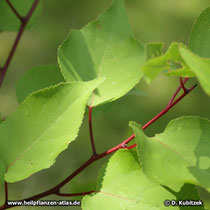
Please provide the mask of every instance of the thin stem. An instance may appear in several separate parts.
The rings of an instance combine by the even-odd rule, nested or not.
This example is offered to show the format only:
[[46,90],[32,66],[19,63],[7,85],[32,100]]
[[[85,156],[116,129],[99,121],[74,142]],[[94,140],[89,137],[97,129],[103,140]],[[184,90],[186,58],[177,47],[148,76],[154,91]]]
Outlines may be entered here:
[[[192,86],[187,93],[183,93],[178,99],[168,106],[157,115],[151,120],[142,127],[143,131],[144,130],[148,127],[153,123],[167,112],[183,98],[197,86],[197,84],[193,86]],[[135,134],[132,134],[130,137],[125,140],[120,144],[110,149],[105,152],[98,155],[97,156],[98,160],[99,159],[112,153],[120,149],[125,148],[126,144],[130,142],[131,140],[135,138]],[[128,149],[130,149],[136,146],[132,145],[128,147],[126,148]]]
[[26,20],[26,25],[27,23],[31,17],[39,2],[39,0],[34,0],[34,2],[31,8],[25,18]]
[[[177,99],[171,104],[163,110],[151,120],[141,128],[144,130],[145,130],[145,129],[159,118],[165,114],[167,112],[183,98],[197,86],[197,84],[196,84],[190,88],[187,93],[184,93]],[[129,145],[128,149],[134,148],[136,145],[137,144],[134,144],[130,146]]]
[[[181,90],[182,86],[180,85],[175,92],[169,101],[170,102],[166,105],[168,106],[172,103],[179,92]],[[190,78],[185,78],[183,82],[184,85],[189,79]]]
[[93,107],[91,106],[92,107],[88,107],[89,111],[89,129],[91,144],[92,148],[93,156],[97,155],[95,144],[93,135],[92,124],[92,111]]
[[[57,185],[49,190],[31,197],[19,201],[30,200],[36,200],[52,194],[63,196],[68,195],[66,196],[72,195],[76,195],[74,194],[68,194],[60,193],[60,188],[61,188],[71,180],[75,177],[86,168],[94,162],[116,151],[120,149],[125,148],[126,144],[130,142],[135,137],[135,133],[118,145],[108,150],[103,153],[93,156],[83,164],[76,170],[70,175],[65,179]],[[153,123],[167,112],[175,105],[181,100],[197,86],[195,85],[189,89],[187,93],[184,93],[177,99],[163,110],[156,116],[142,127],[143,131],[145,129]],[[5,209],[10,208],[15,206],[8,206],[6,203],[4,206],[0,207],[0,209]],[[135,144],[132,145],[126,148],[129,149],[131,149],[135,147],[137,145]]]
[[128,150],[132,149],[137,146],[137,144],[133,144],[133,145],[127,147]]
[[189,92],[184,92],[180,97],[168,106],[163,110],[156,116],[141,128],[144,130],[145,129],[154,122],[162,116],[167,112],[176,104],[191,91],[197,86],[197,84],[193,86],[187,91]]
[[6,0],[7,3],[13,12],[22,23],[22,18],[15,8],[14,7],[9,0]]
[[8,200],[8,184],[5,180],[4,184],[5,186],[5,204]]
[[2,84],[4,79],[9,65],[13,57],[15,51],[17,47],[22,35],[24,31],[25,26],[22,24],[20,27],[19,31],[17,35],[11,50],[5,63],[4,67],[2,68],[0,80],[0,87]]
[[186,93],[189,91],[185,88],[183,81],[181,76],[180,78],[180,83],[182,88],[185,94]]
[[[35,0],[31,8],[26,16],[27,17],[21,18],[22,22],[19,30],[12,47],[7,59],[4,65],[1,69],[0,76],[0,86],[1,86],[5,77],[7,71],[15,52],[17,47],[19,43],[25,28],[27,24],[39,2],[39,0]],[[9,4],[11,3],[8,0]],[[13,11],[14,13],[14,10]]]
[[44,192],[28,198],[24,199],[25,200],[36,200],[46,196],[54,194],[58,194],[60,189],[61,188],[77,175],[91,164],[97,160],[98,158],[99,160],[98,156],[93,156],[95,157],[92,157],[87,161],[83,164],[76,170],[70,175],[65,179],[57,185],[49,190],[48,190]]
[[105,152],[98,155],[100,158],[101,158],[110,154],[120,149],[125,148],[126,148],[127,143],[129,143],[133,138],[134,140],[135,134],[132,134],[131,136],[118,145],[110,149]]
[[[7,59],[3,67],[0,67],[0,88],[2,84],[6,74],[7,70],[12,59],[19,42],[24,31],[25,27],[27,24],[39,2],[39,0],[35,0],[33,4],[26,17],[24,18],[21,17],[17,11],[10,2],[9,0],[6,0],[7,3],[10,7],[14,13],[18,18],[21,22],[21,25],[19,30],[12,47]],[[8,196],[8,185],[6,181],[5,181],[4,185],[5,193],[5,202],[3,206],[0,206],[0,209],[6,209],[7,207],[10,208],[7,206]],[[5,120],[5,119],[6,118],[2,119]]]

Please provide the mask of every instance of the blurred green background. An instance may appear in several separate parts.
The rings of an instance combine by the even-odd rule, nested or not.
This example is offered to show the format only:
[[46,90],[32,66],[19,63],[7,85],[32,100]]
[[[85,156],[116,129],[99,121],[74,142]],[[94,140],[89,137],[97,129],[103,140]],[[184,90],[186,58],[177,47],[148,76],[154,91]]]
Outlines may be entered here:
[[[42,15],[36,25],[29,30],[25,32],[19,45],[3,85],[0,91],[0,111],[4,117],[15,111],[18,105],[15,93],[15,83],[21,76],[25,72],[35,65],[57,63],[57,49],[72,28],[80,28],[90,21],[95,19],[100,13],[110,6],[112,0],[44,0]],[[131,119],[143,125],[161,111],[166,105],[179,83],[178,78],[171,78],[160,76],[149,85],[142,81],[134,88],[143,92],[139,95],[128,94],[112,104],[103,106],[93,111],[93,126],[98,152],[102,152],[119,143],[128,136],[131,132],[128,127],[128,123]],[[210,0],[126,0],[126,7],[135,37],[144,43],[152,41],[161,41],[165,43],[165,49],[173,41],[184,42],[182,43],[187,44],[192,25],[201,12],[205,7],[210,6]],[[69,148],[60,155],[53,167],[35,174],[26,180],[13,184],[9,185],[9,199],[20,199],[48,189],[56,184],[67,176],[87,159],[91,154],[91,150],[86,116],[76,141],[70,144]],[[198,115],[204,117],[210,118],[210,99],[199,86],[178,104],[168,113],[145,131],[147,135],[151,136],[162,131],[170,120],[185,115]],[[95,185],[98,171],[107,158],[105,158],[92,165],[77,177],[69,184],[62,188],[62,192],[80,192],[93,190]],[[0,34],[0,66],[4,63],[16,34],[12,32],[4,32]],[[210,195],[203,190],[200,190],[207,206],[210,201]],[[191,79],[188,83],[189,86],[198,81]],[[59,199],[55,196],[50,196],[46,199]],[[3,193],[1,188],[0,200],[3,200]],[[30,209],[30,207],[19,207],[16,209]],[[39,207],[39,209],[49,209],[52,207]],[[68,207],[72,209],[80,209],[80,207]],[[63,207],[54,207],[54,209],[60,209]],[[69,199],[78,199],[78,197]]]

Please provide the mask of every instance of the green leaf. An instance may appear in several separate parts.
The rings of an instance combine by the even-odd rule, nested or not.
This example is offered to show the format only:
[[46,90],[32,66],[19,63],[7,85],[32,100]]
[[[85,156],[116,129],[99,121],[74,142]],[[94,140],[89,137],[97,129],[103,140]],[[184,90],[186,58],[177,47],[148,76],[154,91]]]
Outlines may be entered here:
[[[165,75],[172,76],[192,77],[196,75],[198,78],[202,75],[198,75],[197,72],[200,71],[199,69],[195,70],[195,67],[193,68],[190,61],[188,62],[183,58],[183,54],[180,54],[180,49],[187,48],[183,44],[179,43],[172,43],[167,51],[164,55],[158,56],[158,51],[162,46],[155,46],[154,44],[148,45],[147,54],[147,58],[150,58],[143,67],[143,71],[146,76],[146,80],[149,82],[157,77],[160,72],[164,72]],[[193,27],[190,37],[189,44],[189,48],[195,53],[202,57],[210,57],[210,8],[206,8],[202,13]],[[156,54],[152,55],[153,51],[155,53],[155,49],[157,50]],[[203,76],[207,76],[204,73]]]
[[58,61],[65,79],[68,81],[87,81],[99,77],[105,77],[106,79],[96,90],[92,106],[94,106],[115,100],[124,95],[136,85],[143,76],[141,69],[145,59],[144,47],[136,40],[133,39],[133,34],[131,30],[124,6],[124,0],[114,0],[113,5],[95,21],[88,24],[80,30],[72,30],[65,41],[60,47],[58,51]]
[[189,76],[187,77],[195,76],[194,74],[185,63],[179,52],[179,47],[182,46],[184,47],[184,45],[180,43],[172,43],[169,47],[167,51],[164,55],[148,60],[143,67],[143,71],[146,77],[148,77],[145,79],[149,82],[157,77],[163,70],[166,75],[181,76]]
[[144,91],[142,91],[138,89],[133,89],[127,93],[126,96],[147,96],[147,93]]
[[169,72],[165,72],[165,75],[168,76],[172,76],[187,77],[195,77],[195,73],[192,71],[191,70],[188,66],[184,66],[184,67],[170,71]]
[[150,138],[145,135],[138,124],[131,122],[130,125],[133,129],[136,137],[137,147],[140,164],[144,172],[150,180],[159,184],[167,186],[178,192],[184,183],[189,183],[204,187],[210,192],[210,154],[209,150],[210,142],[210,121],[199,117],[182,117],[171,121],[167,126],[164,132],[155,136]]
[[199,57],[195,55],[188,50],[184,48],[180,47],[180,52],[184,60],[190,68],[195,74],[202,87],[207,94],[210,95],[210,59],[204,58]]
[[202,57],[205,57],[209,58],[210,56],[210,8],[206,8],[201,14],[194,25],[190,36],[189,43],[189,48],[196,54]]
[[86,104],[91,92],[103,81],[100,78],[96,80],[88,82],[76,82],[72,84],[67,83],[67,84],[62,83],[56,86],[42,90],[31,95],[19,106],[18,110],[6,119],[0,126],[0,151],[1,157],[5,162],[8,169],[4,179],[8,182],[14,182],[22,180],[28,177],[32,174],[43,169],[48,168],[55,162],[55,159],[76,137],[83,118]]
[[129,210],[145,210],[180,209],[177,207],[164,207],[164,200],[169,199],[175,199],[175,197],[165,189],[159,185],[152,183],[148,179],[143,173],[135,157],[136,153],[132,151],[124,150],[120,150],[115,153],[109,160],[107,164],[103,166],[99,174],[98,180],[97,193],[85,196],[82,201],[82,205],[83,209],[88,210],[93,210],[97,209],[104,210],[112,209]]
[[147,43],[146,46],[146,57],[147,59],[145,60],[149,60],[149,59],[161,56],[162,54],[163,43]]
[[160,72],[164,72],[166,76],[167,75],[176,76],[191,77],[196,76],[205,92],[209,95],[210,95],[210,85],[209,81],[210,77],[210,59],[198,57],[185,47],[184,45],[176,43],[172,43],[169,48],[167,52],[163,55],[147,61],[143,68],[144,73],[148,82],[152,80],[157,77]]
[[[15,31],[19,30],[21,23],[20,21],[14,13],[6,2],[5,0],[1,0],[0,3],[0,30],[5,31]],[[31,7],[34,2],[34,0],[10,0],[11,3],[20,15],[24,17],[25,16],[26,16],[29,11]],[[42,7],[40,2],[37,7],[31,17],[26,27],[26,28],[30,28],[37,20],[41,14]]]
[[65,81],[57,65],[49,65],[45,66],[38,66],[33,68],[25,73],[18,81],[16,85],[16,90],[18,101],[21,102],[30,94],[38,90],[55,85],[61,82],[63,82]]

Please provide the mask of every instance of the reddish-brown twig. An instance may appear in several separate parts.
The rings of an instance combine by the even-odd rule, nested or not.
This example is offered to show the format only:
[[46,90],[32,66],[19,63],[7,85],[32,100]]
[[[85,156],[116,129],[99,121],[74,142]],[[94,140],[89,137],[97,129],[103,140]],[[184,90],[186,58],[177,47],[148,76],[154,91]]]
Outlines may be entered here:
[[3,67],[0,70],[0,86],[1,86],[3,82],[7,71],[13,57],[16,49],[23,34],[25,28],[33,13],[39,2],[39,0],[35,0],[31,8],[28,13],[25,17],[21,17],[17,12],[10,2],[8,0],[7,2],[8,4],[19,19],[21,19],[21,25],[14,42],[10,52]]
[[[94,162],[118,150],[124,148],[131,149],[135,147],[137,145],[135,144],[134,144],[128,147],[126,147],[126,144],[130,142],[131,140],[135,138],[135,133],[118,145],[100,154],[93,155],[90,159],[83,164],[76,170],[64,180],[54,187],[44,192],[28,198],[19,201],[30,200],[37,200],[41,198],[45,197],[49,195],[56,194],[56,195],[65,196],[65,195],[68,197],[72,195],[73,196],[76,194],[70,194],[60,193],[60,189],[71,180],[86,168]],[[197,86],[195,85],[188,90],[188,92],[184,92],[182,95],[169,105],[151,120],[142,127],[143,131],[145,129],[153,123],[167,112],[175,105],[181,100]],[[15,206],[12,206],[5,205],[1,208],[0,206],[0,209],[5,209],[13,207]],[[82,195],[84,193],[79,193],[79,195]],[[94,192],[92,191],[88,192],[90,193]]]
[[8,201],[8,185],[6,181],[4,182],[5,188],[5,201]]
[[[60,189],[71,180],[86,168],[94,162],[120,149],[125,148],[130,149],[135,148],[136,144],[130,145],[132,146],[127,147],[127,145],[131,140],[135,138],[135,133],[118,145],[100,154],[97,154],[94,142],[92,127],[92,105],[89,108],[89,126],[90,136],[93,153],[92,157],[83,164],[76,170],[64,180],[54,187],[44,192],[30,197],[19,201],[30,200],[36,200],[45,197],[49,195],[55,194],[59,196],[63,196],[68,197],[73,196],[86,195],[97,191],[93,191],[78,193],[72,193],[70,194],[60,193]],[[20,20],[21,21],[21,25],[18,33],[14,43],[6,61],[4,67],[0,68],[1,72],[0,77],[0,87],[2,84],[5,76],[9,65],[13,57],[15,51],[17,47],[26,25],[35,9],[39,1],[40,0],[35,0],[31,8],[26,17],[21,17],[19,14],[8,0],[6,0],[11,9]],[[190,92],[195,88],[195,85],[189,89],[189,90],[185,88],[184,84],[186,83],[189,78],[185,78],[184,82],[180,77],[180,85],[173,95],[165,109],[163,110],[151,120],[142,127],[143,131],[145,129],[153,123],[167,112],[183,98]],[[10,208],[15,206],[8,206],[7,202],[8,200],[8,189],[7,182],[5,182],[5,204],[2,206],[0,206],[0,209],[5,209]],[[178,98],[174,101],[175,98],[182,88],[185,92]]]
[[180,84],[184,92],[187,93],[188,91],[189,90],[185,88],[184,83],[182,79],[182,77],[180,77]]
[[[195,85],[191,87],[188,91],[188,92],[185,93],[185,92],[178,98],[172,103],[163,110],[151,120],[142,127],[143,131],[144,130],[154,122],[162,116],[167,112],[175,105],[190,92],[198,85],[196,83]],[[133,145],[132,145],[129,147],[128,148],[130,149],[135,147],[137,145],[135,144]],[[133,139],[135,137],[134,135]]]
[[[10,52],[3,67],[1,68],[0,69],[0,88],[3,82],[7,71],[13,57],[16,49],[18,45],[23,33],[26,26],[39,2],[39,0],[34,0],[34,2],[31,7],[26,17],[21,17],[20,15],[10,2],[9,0],[6,0],[11,9],[21,22],[21,25],[14,42]],[[3,206],[0,206],[0,209],[4,209],[8,207],[7,205],[8,197],[8,185],[6,181],[5,184],[5,202]],[[5,119],[6,118],[2,119],[5,120]]]
[[11,3],[9,0],[6,0],[7,3],[13,12],[22,23],[22,17],[21,16]]
[[[179,92],[182,88],[182,86],[180,85],[175,92],[169,101],[167,105],[168,106],[172,103]],[[185,78],[183,82],[183,86],[189,79],[189,78]]]

